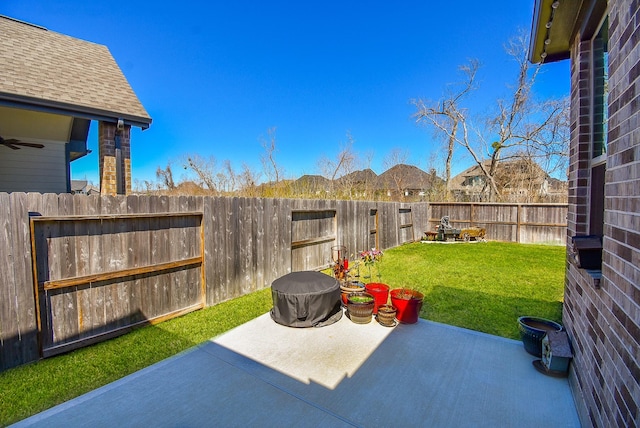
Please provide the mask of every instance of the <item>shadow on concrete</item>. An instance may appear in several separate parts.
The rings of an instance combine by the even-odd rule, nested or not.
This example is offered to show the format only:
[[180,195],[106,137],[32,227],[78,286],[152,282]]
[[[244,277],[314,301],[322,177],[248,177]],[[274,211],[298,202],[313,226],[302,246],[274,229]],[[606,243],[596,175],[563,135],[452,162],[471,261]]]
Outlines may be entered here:
[[400,325],[390,329],[376,324],[356,325],[345,317],[335,324],[323,328],[295,329],[276,324],[265,314],[187,352],[161,362],[118,381],[21,422],[17,426],[253,426],[367,426],[496,427],[580,426],[567,380],[547,377],[537,372],[530,362],[535,359],[525,352],[520,342],[422,320],[414,325]]

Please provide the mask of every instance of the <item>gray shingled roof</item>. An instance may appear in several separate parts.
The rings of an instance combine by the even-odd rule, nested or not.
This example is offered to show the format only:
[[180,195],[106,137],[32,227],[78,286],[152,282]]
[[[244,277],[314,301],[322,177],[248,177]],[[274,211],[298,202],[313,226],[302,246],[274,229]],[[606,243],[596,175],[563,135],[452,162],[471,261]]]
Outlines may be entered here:
[[17,107],[33,108],[97,120],[115,120],[121,118],[132,125],[147,128],[151,122],[151,118],[139,100],[106,46],[74,38],[0,15],[0,104]]
[[377,188],[381,190],[386,190],[390,189],[399,190],[422,190],[427,189],[436,185],[438,181],[443,181],[433,173],[430,174],[413,165],[397,164],[381,174],[377,178]]

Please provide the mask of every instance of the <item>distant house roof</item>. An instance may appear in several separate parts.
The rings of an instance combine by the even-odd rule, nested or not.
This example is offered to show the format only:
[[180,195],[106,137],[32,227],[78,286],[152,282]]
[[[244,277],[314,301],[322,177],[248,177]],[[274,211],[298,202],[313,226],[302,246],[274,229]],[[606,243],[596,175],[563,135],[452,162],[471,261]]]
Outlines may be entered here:
[[423,190],[431,187],[435,185],[438,179],[435,174],[430,174],[413,165],[398,164],[384,172],[377,177],[377,188],[383,190]]
[[71,187],[70,192],[73,194],[85,194],[89,195],[94,194],[100,194],[100,189],[90,184],[89,185],[87,180],[71,180]]
[[[498,162],[495,177],[499,187],[506,191],[532,187],[539,188],[543,186],[548,187],[548,191],[562,191],[566,190],[566,182],[551,178],[537,163],[518,159],[503,161]],[[484,186],[485,182],[484,173],[479,165],[475,164],[451,179],[450,189],[454,191],[460,191],[468,193],[472,193],[479,192]],[[482,163],[486,169],[490,168],[491,161],[487,160]]]
[[128,124],[146,129],[152,120],[134,92],[106,46],[85,41],[51,31],[41,27],[0,15],[0,105],[37,110],[94,120],[116,121],[121,118]]
[[341,184],[348,183],[354,185],[372,184],[376,181],[377,176],[375,172],[369,168],[366,169],[355,171],[345,175],[341,177],[336,181]]
[[325,191],[329,190],[332,181],[320,175],[304,175],[294,181],[293,186],[299,191],[308,191],[312,192]]
[[[477,181],[470,180],[476,177],[484,176],[483,172],[479,165],[475,164],[452,178],[450,184],[450,188],[453,190],[459,189],[474,185],[484,184]],[[485,161],[484,164],[487,169],[490,165],[490,161]]]

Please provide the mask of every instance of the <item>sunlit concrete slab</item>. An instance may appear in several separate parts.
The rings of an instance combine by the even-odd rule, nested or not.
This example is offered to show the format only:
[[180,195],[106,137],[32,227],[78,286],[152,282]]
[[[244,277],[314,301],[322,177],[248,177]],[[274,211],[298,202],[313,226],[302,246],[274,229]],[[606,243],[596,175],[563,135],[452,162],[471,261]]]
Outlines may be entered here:
[[[293,329],[273,322],[267,313],[252,322],[251,328],[237,328],[214,340],[214,343],[251,360],[305,384],[316,383],[328,389],[335,389],[344,379],[353,377],[357,371],[386,339],[394,329],[380,326],[375,320],[367,324],[356,324],[344,317],[340,322],[320,328]],[[292,339],[298,343],[294,346]],[[243,357],[237,363],[242,363]]]
[[530,364],[535,358],[525,352],[520,342],[422,320],[416,324],[386,328],[374,322],[358,326],[345,317],[335,324],[320,328],[295,329],[276,324],[266,314],[198,347],[21,422],[18,426],[260,426],[333,426],[526,427],[580,427],[568,380],[544,376]]

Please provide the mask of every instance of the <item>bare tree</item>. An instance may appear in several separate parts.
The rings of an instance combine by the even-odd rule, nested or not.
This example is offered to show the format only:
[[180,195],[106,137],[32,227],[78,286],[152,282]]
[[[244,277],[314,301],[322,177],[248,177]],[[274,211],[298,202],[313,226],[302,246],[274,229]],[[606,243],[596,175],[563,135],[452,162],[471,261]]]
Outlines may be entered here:
[[196,155],[186,155],[185,160],[184,169],[193,171],[197,176],[201,183],[205,185],[210,191],[215,192],[217,191],[215,181],[216,159],[212,156],[206,159],[199,155],[195,154]]
[[[486,117],[484,130],[474,133],[467,112],[459,106],[458,102],[461,98],[447,98],[441,109],[436,109],[424,103],[415,103],[418,110],[414,116],[419,121],[427,120],[438,129],[447,135],[449,142],[453,141],[465,148],[484,175],[485,179],[481,195],[483,199],[492,201],[501,199],[501,190],[496,180],[499,162],[526,158],[544,162],[548,167],[552,164],[562,165],[567,156],[568,142],[568,99],[538,101],[533,97],[532,89],[539,71],[539,65],[532,65],[528,60],[528,37],[524,32],[509,41],[505,48],[506,52],[515,60],[518,66],[518,75],[510,97],[498,100],[496,113]],[[467,76],[467,83],[459,94],[464,96],[472,89],[477,69],[472,61],[470,66],[463,68]],[[438,121],[442,116],[446,119]]]
[[248,197],[255,197],[259,196],[258,191],[258,187],[257,183],[259,178],[259,176],[251,167],[246,164],[242,164],[242,170],[237,177],[238,181],[239,190],[242,195]]
[[[497,174],[498,161],[524,159],[542,160],[568,156],[568,123],[569,103],[567,99],[537,101],[533,96],[532,89],[541,65],[533,65],[528,60],[528,36],[523,33],[509,40],[505,50],[518,64],[518,76],[510,99],[497,101],[497,114],[487,120],[488,127],[486,135],[493,135],[497,137],[490,145],[485,144],[490,162],[485,173],[488,180],[486,184],[491,196],[501,196],[494,177]],[[482,163],[471,149],[470,152],[478,164]]]
[[397,147],[393,147],[385,156],[383,160],[383,167],[387,170],[397,165],[406,164],[409,158],[409,152],[405,149]]
[[223,171],[219,174],[226,177],[226,186],[222,189],[228,193],[232,193],[238,190],[237,183],[238,185],[238,179],[237,175],[232,166],[230,160],[225,160],[223,164]]
[[160,181],[161,185],[165,187],[169,190],[174,190],[176,187],[174,182],[172,169],[170,164],[168,164],[165,169],[158,167],[156,171],[156,178]]
[[451,177],[451,168],[456,142],[458,139],[458,132],[460,124],[466,121],[466,110],[461,106],[461,102],[476,88],[475,81],[479,65],[477,60],[471,59],[468,64],[459,67],[465,77],[464,81],[460,84],[454,85],[460,87],[457,91],[447,94],[437,102],[428,102],[421,99],[411,100],[417,110],[413,116],[418,123],[422,123],[427,122],[444,134],[447,143],[446,148],[445,169],[444,176],[448,199]]
[[261,144],[265,151],[261,158],[262,163],[265,174],[269,180],[277,184],[281,181],[283,174],[282,167],[277,163],[275,155],[277,151],[276,140],[276,127],[272,127],[267,130],[267,139],[260,137]]
[[321,157],[317,163],[322,175],[330,181],[331,190],[334,192],[338,191],[344,195],[351,199],[352,193],[351,183],[348,176],[356,170],[357,156],[353,150],[354,140],[350,132],[346,133],[347,141],[340,144],[340,149],[335,158],[331,159],[327,157]]
[[[407,164],[409,157],[409,153],[407,150],[395,147],[383,158],[383,165],[386,171],[378,178],[381,179],[383,175],[388,179],[383,183],[378,184],[385,187],[387,191],[393,190],[401,200],[404,200],[404,195],[403,191],[406,186],[407,178],[407,169],[400,167]],[[393,198],[393,194],[387,194],[387,196]],[[393,185],[393,189],[389,186]]]

